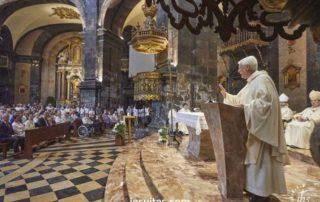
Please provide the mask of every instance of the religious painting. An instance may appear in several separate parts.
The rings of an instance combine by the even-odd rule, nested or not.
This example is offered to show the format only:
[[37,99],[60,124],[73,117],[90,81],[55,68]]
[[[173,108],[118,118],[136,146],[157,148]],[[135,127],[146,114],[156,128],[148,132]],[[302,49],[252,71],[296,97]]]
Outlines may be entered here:
[[297,66],[291,64],[284,68],[282,72],[283,72],[284,76],[284,87],[292,90],[298,87],[300,87],[300,75],[301,67],[297,67]]

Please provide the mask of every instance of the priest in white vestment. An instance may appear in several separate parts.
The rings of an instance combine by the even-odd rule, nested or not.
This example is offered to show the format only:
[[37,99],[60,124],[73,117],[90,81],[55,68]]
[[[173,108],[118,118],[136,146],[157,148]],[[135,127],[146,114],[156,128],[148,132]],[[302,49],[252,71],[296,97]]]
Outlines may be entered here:
[[245,119],[248,131],[248,138],[246,144],[247,151],[245,160],[246,176],[246,181],[245,190],[249,192],[250,197],[250,201],[268,201],[268,198],[272,193],[283,194],[287,193],[283,166],[289,162],[283,130],[283,126],[281,118],[281,113],[277,90],[274,83],[266,71],[257,71],[258,61],[254,56],[250,56],[243,59],[238,62],[239,67],[238,71],[242,78],[247,80],[246,86],[236,95],[232,95],[226,92],[222,85],[220,85],[221,93],[224,97],[224,103],[235,106],[244,107]]
[[173,108],[169,110],[168,114],[169,128],[173,128],[172,131],[175,131],[176,129],[176,125],[175,127],[176,123],[175,125],[176,121],[175,123],[176,117],[176,113],[177,113],[175,109]]
[[302,112],[295,115],[293,120],[290,123],[289,122],[285,131],[285,136],[287,145],[293,146],[304,149],[310,149],[310,138],[315,126],[316,125],[320,124],[320,92],[318,91],[314,91],[314,90],[310,92],[309,97],[311,101],[312,106],[307,108],[303,111]]
[[290,108],[288,103],[289,99],[289,98],[286,94],[282,93],[279,97],[280,104],[281,108],[281,113],[284,129],[286,128],[288,122],[290,122],[292,120],[294,112],[293,114],[293,112]]
[[283,93],[279,96],[279,98],[281,109],[282,120],[287,122],[292,120],[293,116],[293,112],[290,108],[288,102],[289,101],[289,97],[287,96]]

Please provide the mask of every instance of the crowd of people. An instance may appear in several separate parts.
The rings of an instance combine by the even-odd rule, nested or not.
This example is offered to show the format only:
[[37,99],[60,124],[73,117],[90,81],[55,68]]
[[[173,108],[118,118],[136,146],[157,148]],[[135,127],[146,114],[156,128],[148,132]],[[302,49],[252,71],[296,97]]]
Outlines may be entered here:
[[61,123],[68,122],[72,123],[77,119],[81,119],[81,124],[92,125],[97,133],[101,133],[104,127],[111,128],[120,120],[122,120],[124,115],[136,116],[137,124],[140,122],[145,125],[149,123],[151,119],[150,114],[150,108],[144,106],[140,109],[129,105],[126,110],[121,105],[116,109],[104,109],[100,107],[93,108],[89,108],[85,106],[71,105],[63,105],[55,107],[50,104],[43,106],[45,105],[34,103],[36,104],[20,104],[9,106],[11,105],[0,105],[0,143],[4,142],[9,144],[13,149],[16,156],[23,152],[24,147],[25,131],[33,128],[49,126]]

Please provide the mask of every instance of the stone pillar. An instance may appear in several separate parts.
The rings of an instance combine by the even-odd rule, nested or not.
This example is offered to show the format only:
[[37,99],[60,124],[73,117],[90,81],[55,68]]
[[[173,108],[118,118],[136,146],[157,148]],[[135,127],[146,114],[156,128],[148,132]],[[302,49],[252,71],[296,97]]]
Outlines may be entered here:
[[101,97],[101,106],[106,107],[114,107],[120,103],[120,98],[119,93],[114,93],[118,88],[120,86],[121,80],[119,79],[114,79],[115,75],[119,78],[121,73],[120,70],[122,51],[123,46],[124,42],[114,33],[112,31],[101,28],[98,31],[98,74],[99,72],[98,79],[99,77],[103,78],[102,90]]
[[97,60],[97,29],[98,23],[97,25],[98,13],[98,1],[86,1],[86,7],[87,17],[85,20],[86,26],[82,34],[83,39],[84,43],[83,55],[84,75],[84,79],[80,85],[80,100],[81,104],[87,105],[89,107],[93,107],[97,105],[100,92],[100,88],[101,84],[96,78]]
[[57,79],[58,77],[57,86],[57,100],[59,103],[60,105],[61,95],[61,73],[59,69],[57,72]]
[[40,97],[41,89],[41,64],[40,59],[33,59],[31,64],[30,77],[30,102],[32,103],[36,102],[40,102],[41,95]]
[[177,36],[178,38],[176,42],[170,44],[177,44],[172,48],[178,49],[178,55],[173,57],[177,57],[177,65],[176,69],[177,75],[177,95],[176,104],[181,104],[185,102],[189,104],[190,108],[200,107],[200,103],[206,102],[210,99],[216,98],[217,93],[216,89],[217,77],[217,36],[213,30],[205,28],[199,35],[193,35],[185,28],[180,30]]
[[70,81],[71,83],[70,79],[71,78],[67,79],[67,98],[66,99],[70,101],[71,100],[70,95]]

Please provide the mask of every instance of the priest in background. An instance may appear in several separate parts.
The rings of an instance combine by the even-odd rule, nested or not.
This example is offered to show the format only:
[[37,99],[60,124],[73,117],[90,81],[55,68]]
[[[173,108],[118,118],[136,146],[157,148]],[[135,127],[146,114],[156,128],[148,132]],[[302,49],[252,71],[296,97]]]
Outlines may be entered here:
[[284,124],[284,128],[286,128],[287,123],[291,121],[293,117],[293,112],[289,107],[289,106],[288,102],[289,98],[286,94],[282,93],[279,97],[280,104],[281,108],[281,112],[282,120]]
[[314,90],[310,92],[309,97],[311,101],[312,106],[307,108],[303,111],[302,112],[295,115],[294,114],[294,118],[290,123],[289,122],[285,131],[285,136],[287,144],[288,145],[293,146],[304,149],[310,149],[310,138],[315,126],[316,125],[320,124],[320,92],[318,91],[314,91]]
[[247,80],[246,86],[236,95],[232,95],[226,92],[223,86],[219,84],[224,99],[224,103],[235,106],[244,107],[246,125],[248,130],[248,138],[246,144],[247,151],[245,160],[246,180],[245,189],[250,196],[250,202],[265,202],[269,201],[269,196],[274,193],[281,194],[287,193],[283,166],[289,162],[285,140],[283,132],[283,126],[281,118],[281,113],[277,90],[273,81],[266,71],[257,71],[258,64],[257,60],[254,56],[250,56],[243,59],[238,62],[239,67],[238,71],[242,78]]

